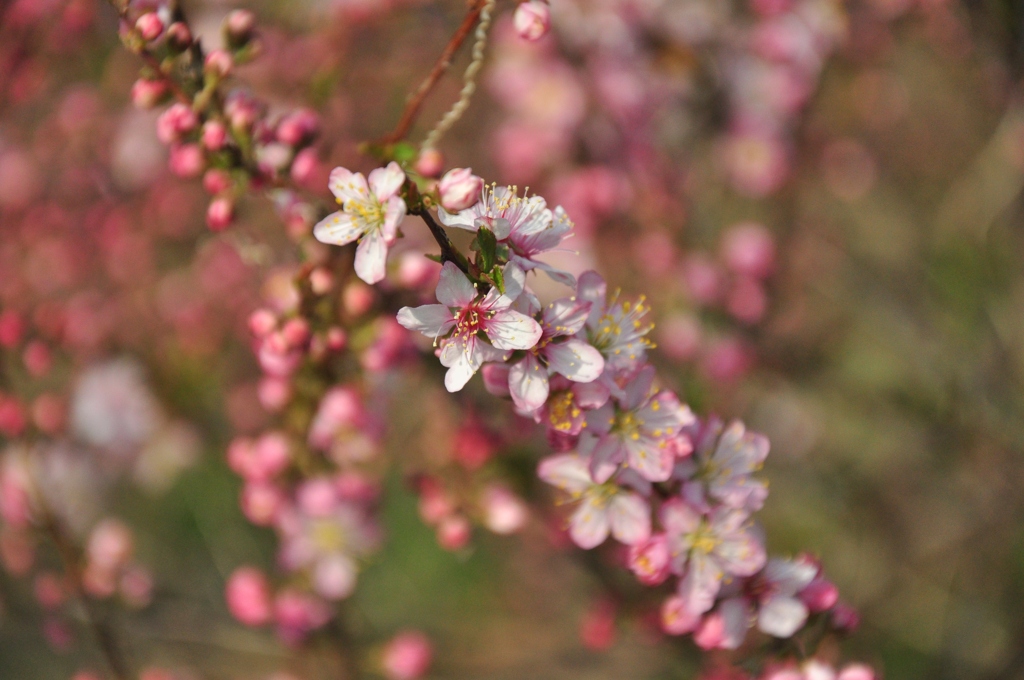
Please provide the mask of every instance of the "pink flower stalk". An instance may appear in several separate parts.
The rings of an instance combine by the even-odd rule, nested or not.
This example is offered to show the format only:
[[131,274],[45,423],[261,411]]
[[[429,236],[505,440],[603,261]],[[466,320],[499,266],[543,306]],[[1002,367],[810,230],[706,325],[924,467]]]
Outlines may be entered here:
[[452,212],[457,212],[470,208],[479,201],[484,185],[482,178],[472,174],[472,170],[468,168],[457,168],[449,171],[442,177],[438,185],[438,190],[441,203],[445,210]]
[[515,12],[513,20],[515,29],[519,36],[525,40],[534,41],[538,40],[547,34],[550,29],[550,9],[547,3],[541,0],[528,0],[520,3]]
[[549,375],[557,373],[574,382],[589,383],[597,379],[604,370],[604,359],[599,351],[582,340],[573,337],[584,327],[591,304],[574,298],[563,298],[550,304],[544,309],[541,321],[542,334],[536,345],[529,350],[524,358],[511,366],[509,374],[509,387],[512,398],[518,408],[525,413],[533,412],[543,406],[548,398],[550,390]]
[[613,482],[596,483],[591,476],[587,460],[577,454],[560,454],[543,459],[538,467],[538,476],[544,481],[569,493],[572,500],[581,502],[570,518],[569,532],[572,539],[579,547],[586,549],[594,548],[604,542],[610,534],[620,542],[629,545],[647,540],[651,531],[651,515],[650,502],[640,494],[620,486]]
[[672,572],[682,577],[678,592],[695,614],[702,614],[712,608],[724,578],[735,576],[752,576],[764,566],[766,559],[763,543],[751,525],[748,514],[742,511],[721,507],[706,515],[698,511],[681,499],[673,498],[662,505],[660,518],[668,539],[672,554]]
[[240,567],[231,574],[226,586],[225,595],[229,611],[240,622],[248,626],[259,626],[268,623],[272,616],[272,598],[269,582],[261,570],[251,567]]
[[377,283],[385,277],[387,250],[396,239],[398,226],[406,214],[406,204],[399,194],[406,177],[397,163],[392,162],[385,168],[378,168],[371,172],[368,179],[361,174],[339,167],[332,170],[329,185],[343,210],[331,214],[314,227],[314,236],[319,241],[335,245],[345,245],[359,239],[355,262],[355,271],[360,278],[369,284]]
[[572,232],[573,224],[560,206],[551,212],[542,196],[518,196],[515,187],[499,187],[493,185],[484,188],[481,200],[468,209],[453,214],[443,209],[439,209],[439,218],[446,226],[459,228],[475,232],[482,226],[492,231],[499,242],[509,247],[509,262],[514,263],[524,271],[542,270],[555,280],[568,286],[575,286],[575,279],[571,274],[554,268],[548,264],[536,259],[538,255],[556,248]]
[[649,364],[639,371],[624,387],[621,398],[587,414],[587,430],[582,433],[579,448],[581,454],[588,457],[595,481],[605,482],[624,464],[648,481],[661,482],[670,479],[679,449],[672,441],[680,429],[695,422],[695,418],[688,406],[682,405],[673,393],[654,389],[655,370]]
[[731,507],[753,511],[761,509],[768,492],[767,483],[752,476],[756,472],[760,471],[769,451],[769,443],[766,437],[755,433],[747,432],[742,422],[733,420],[724,430],[720,422],[712,420],[705,426],[692,456],[680,463],[675,473],[685,479],[683,494],[690,504],[706,512],[717,502]]
[[607,302],[607,286],[604,280],[597,272],[587,271],[581,275],[577,287],[577,297],[592,304],[586,321],[585,336],[589,343],[604,356],[606,365],[614,371],[634,369],[643,364],[647,349],[653,345],[647,336],[655,325],[643,321],[650,308],[646,304],[646,299],[643,295],[634,303],[628,302],[618,303],[618,292]]
[[[416,308],[404,307],[398,312],[397,319],[402,326],[435,339],[442,338],[440,358],[443,365],[449,368],[444,382],[449,392],[459,391],[486,361],[504,361],[507,351],[533,348],[543,333],[540,325],[527,315],[510,309],[515,299],[522,293],[525,276],[515,265],[509,264],[504,268],[505,294],[493,287],[485,296],[480,296],[475,287],[456,265],[447,261],[442,269],[436,294],[440,304],[425,305]],[[481,332],[490,343],[478,337]]]
[[428,638],[422,633],[418,631],[405,631],[395,636],[386,646],[383,653],[382,662],[384,673],[389,680],[415,680],[425,675],[430,666],[433,655],[433,648]]

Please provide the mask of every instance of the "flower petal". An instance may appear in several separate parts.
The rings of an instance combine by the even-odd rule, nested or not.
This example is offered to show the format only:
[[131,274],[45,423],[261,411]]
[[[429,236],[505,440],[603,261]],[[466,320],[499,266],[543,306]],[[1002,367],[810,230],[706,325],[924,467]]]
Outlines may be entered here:
[[569,532],[572,539],[579,547],[586,549],[594,548],[605,541],[609,533],[609,520],[604,500],[598,496],[585,495],[583,500],[570,519],[570,527]]
[[354,269],[359,278],[371,285],[377,283],[385,277],[388,246],[383,236],[378,231],[364,235],[357,248],[356,252]]
[[720,589],[723,573],[716,563],[705,554],[700,552],[694,551],[689,561],[689,568],[679,584],[678,594],[686,601],[688,609],[697,614],[702,614],[710,610],[714,604],[715,597]]
[[604,368],[604,358],[597,349],[580,340],[574,338],[563,343],[551,344],[544,348],[543,352],[551,370],[561,374],[570,380],[585,383],[592,382],[600,376]]
[[352,200],[365,200],[368,196],[368,188],[365,179],[361,173],[354,173],[342,167],[336,167],[330,174],[328,185],[331,191],[340,203]]
[[515,405],[524,412],[532,412],[544,405],[548,397],[550,389],[547,370],[533,353],[528,353],[526,357],[512,366],[509,372],[509,389]]
[[383,223],[381,227],[381,231],[384,236],[389,242],[393,242],[397,235],[397,228],[404,218],[406,214],[406,205],[403,199],[394,195],[384,203],[385,214]]
[[612,535],[623,544],[630,545],[647,540],[651,533],[651,507],[649,502],[639,494],[628,492],[618,494],[610,500],[608,512]]
[[592,306],[589,312],[587,323],[592,326],[596,324],[600,317],[604,314],[607,291],[607,285],[604,279],[595,271],[589,270],[580,275],[577,281],[577,296],[580,300],[591,302]]
[[722,649],[733,650],[738,648],[744,640],[749,627],[751,613],[748,604],[743,598],[736,597],[724,600],[719,607],[723,623],[722,638],[718,646]]
[[436,338],[446,333],[454,323],[454,318],[449,308],[440,304],[431,304],[414,308],[404,307],[399,310],[397,317],[398,323],[409,330],[417,331],[431,338]]
[[475,223],[477,216],[475,212],[471,209],[467,209],[456,213],[450,213],[442,207],[438,207],[438,215],[439,219],[445,226],[459,228],[475,232],[478,228]]
[[779,638],[789,638],[805,624],[808,614],[808,608],[797,598],[774,595],[761,603],[758,614],[758,628],[763,632]]
[[445,262],[440,273],[436,294],[438,301],[447,306],[456,308],[468,306],[476,296],[477,290],[461,270],[453,262]]
[[550,456],[542,460],[539,464],[537,470],[538,477],[547,483],[572,493],[582,493],[589,488],[594,485],[589,472],[586,460],[577,454],[569,453]]
[[369,185],[380,202],[384,202],[396,195],[406,178],[405,173],[397,163],[393,161],[383,168],[378,168],[370,172],[368,179]]
[[331,214],[316,224],[313,230],[314,237],[321,242],[334,245],[345,245],[354,241],[363,233],[361,228],[351,215],[340,211]]
[[520,313],[507,309],[497,313],[486,322],[485,329],[486,334],[495,348],[508,350],[523,349],[530,349],[535,346],[542,334],[542,330],[540,326],[535,320]]
[[563,298],[550,303],[545,309],[541,322],[549,329],[548,333],[553,336],[574,335],[582,329],[586,322],[592,303],[575,298]]

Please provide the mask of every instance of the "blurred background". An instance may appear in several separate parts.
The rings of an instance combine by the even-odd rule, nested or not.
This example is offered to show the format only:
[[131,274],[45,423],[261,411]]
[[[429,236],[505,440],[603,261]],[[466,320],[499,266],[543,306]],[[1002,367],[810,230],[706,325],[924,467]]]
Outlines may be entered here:
[[[888,679],[1024,679],[1024,203],[1023,5],[1012,0],[733,0],[552,0],[553,34],[526,44],[510,30],[509,3],[501,1],[479,94],[442,146],[450,166],[469,166],[487,180],[524,186],[568,210],[579,233],[558,263],[577,271],[594,267],[628,295],[647,294],[657,321],[655,363],[698,413],[741,418],[773,442],[765,471],[772,491],[762,516],[773,552],[816,554],[862,621],[841,654],[875,664]],[[224,460],[232,436],[259,432],[273,420],[258,398],[260,369],[250,349],[246,319],[305,256],[294,240],[311,226],[258,192],[238,202],[235,225],[220,233],[206,227],[207,196],[199,180],[176,177],[155,131],[158,111],[134,108],[130,95],[141,62],[119,43],[117,12],[98,0],[9,0],[0,4],[0,415],[7,453],[36,444],[18,435],[16,401],[40,429],[66,432],[47,461],[55,505],[82,538],[103,518],[116,516],[133,530],[139,584],[121,583],[121,604],[103,601],[130,658],[191,678],[266,678],[280,668],[304,678],[337,677],[338,655],[320,638],[301,654],[266,631],[236,624],[224,603],[224,581],[237,565],[274,565],[274,535],[249,523],[239,506],[240,482]],[[691,678],[698,672],[694,654],[659,639],[642,617],[626,617],[575,552],[558,547],[543,515],[512,537],[476,532],[470,547],[446,552],[419,518],[409,479],[419,471],[448,469],[468,420],[486,429],[495,455],[483,473],[509,477],[525,497],[547,503],[530,474],[545,445],[478,386],[457,399],[443,392],[434,366],[389,376],[384,448],[393,465],[383,482],[386,543],[364,572],[344,615],[358,635],[371,640],[411,626],[426,631],[437,646],[432,678]],[[226,12],[242,5],[256,13],[261,55],[232,76],[276,111],[303,105],[320,114],[319,169],[305,178],[310,193],[325,199],[329,168],[371,169],[358,144],[385,135],[466,11],[460,0],[353,0],[231,3],[186,1],[193,30],[212,48]],[[0,546],[0,679],[70,678],[79,668],[103,669],[89,631],[52,596],[58,562],[52,544],[8,536]],[[420,139],[457,97],[466,49],[425,106],[412,138]],[[422,225],[409,221],[398,257],[431,250]],[[352,284],[339,304],[355,317],[369,292]]]

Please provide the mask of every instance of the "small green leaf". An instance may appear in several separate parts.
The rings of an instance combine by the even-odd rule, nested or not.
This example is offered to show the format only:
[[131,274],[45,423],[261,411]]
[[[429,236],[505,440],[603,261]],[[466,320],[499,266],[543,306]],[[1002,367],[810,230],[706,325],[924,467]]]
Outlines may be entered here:
[[498,268],[494,268],[494,269],[491,273],[491,277],[495,286],[503,296],[505,292],[502,269]]
[[397,142],[391,149],[391,157],[400,163],[409,163],[415,160],[418,155],[417,149],[411,144],[407,142]]
[[475,240],[479,254],[477,258],[477,264],[482,272],[489,272],[494,266],[496,258],[496,251],[497,243],[494,233],[485,227],[480,227]]

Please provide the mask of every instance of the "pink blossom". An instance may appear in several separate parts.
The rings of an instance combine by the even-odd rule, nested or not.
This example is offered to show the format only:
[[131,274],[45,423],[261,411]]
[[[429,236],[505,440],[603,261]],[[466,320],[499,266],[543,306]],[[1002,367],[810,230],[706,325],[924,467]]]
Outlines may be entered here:
[[631,545],[628,554],[628,565],[641,583],[652,586],[657,585],[665,581],[669,577],[671,559],[667,538],[664,534],[654,534],[644,541]]
[[520,3],[514,14],[514,23],[515,29],[519,36],[525,40],[534,41],[538,40],[547,34],[550,29],[550,9],[547,3],[542,0],[527,0]]
[[518,532],[525,524],[528,517],[528,510],[524,502],[507,489],[501,486],[492,484],[485,489],[482,499],[482,504],[484,511],[484,522],[488,529],[495,533],[505,535]]
[[[650,310],[643,295],[635,302],[618,302],[618,292],[607,301],[607,286],[604,280],[596,271],[586,271],[579,278],[576,297],[591,304],[586,322],[585,335],[588,342],[604,356],[606,365],[614,370],[627,369],[632,370],[643,364],[647,349],[653,344],[645,337],[654,327],[652,323],[646,323],[642,320]],[[580,337],[585,336],[581,330]]]
[[425,635],[418,631],[406,631],[396,635],[386,646],[383,653],[382,663],[386,677],[390,680],[414,680],[425,675],[432,661],[433,651],[431,643]]
[[712,503],[721,503],[736,508],[755,511],[761,508],[767,495],[767,483],[753,477],[753,473],[760,471],[769,452],[769,443],[766,437],[747,431],[742,422],[733,420],[725,429],[718,420],[712,420],[705,427],[698,440],[696,449],[691,457],[680,463],[677,473],[687,479],[684,485],[684,495],[691,504],[706,511],[710,510]]
[[443,518],[437,528],[437,539],[440,546],[448,551],[457,551],[467,546],[470,540],[472,531],[469,521],[462,515],[454,514]]
[[164,29],[164,24],[155,12],[147,12],[139,17],[136,22],[135,26],[144,40],[149,41],[154,40],[162,34]]
[[226,586],[225,595],[229,611],[240,622],[249,626],[258,626],[269,622],[272,615],[272,607],[270,586],[263,572],[253,567],[240,567],[231,574]]
[[441,204],[447,211],[456,212],[468,209],[479,201],[484,184],[481,178],[472,174],[471,168],[459,168],[448,171],[441,179],[438,188]]
[[536,345],[530,349],[523,359],[510,367],[509,386],[511,396],[517,407],[524,412],[532,412],[544,405],[548,398],[550,389],[549,374],[557,373],[574,382],[589,383],[597,379],[604,370],[604,359],[599,351],[582,340],[573,337],[583,328],[592,304],[573,298],[563,298],[548,305],[543,311],[541,322],[542,334]]
[[671,635],[682,635],[694,631],[701,621],[701,615],[693,612],[688,605],[688,602],[678,595],[672,595],[663,602],[661,609],[661,626],[663,631]]
[[159,116],[156,123],[157,135],[161,142],[165,144],[170,144],[181,140],[182,136],[194,130],[199,125],[199,118],[188,105],[178,102],[171,106]]
[[[436,293],[440,304],[425,305],[416,308],[404,307],[398,312],[397,321],[407,329],[417,331],[435,339],[442,337],[440,358],[443,365],[449,368],[444,382],[449,392],[459,392],[485,361],[503,361],[507,351],[534,347],[544,331],[535,320],[510,308],[523,289],[524,274],[512,264],[505,266],[505,294],[494,288],[481,297],[472,283],[452,262],[445,262]],[[490,342],[483,341],[477,335],[482,332]]]
[[538,465],[538,476],[544,481],[569,493],[572,499],[580,501],[570,520],[570,536],[579,547],[586,549],[594,548],[604,542],[610,533],[620,542],[629,545],[645,541],[650,535],[651,528],[650,503],[640,494],[622,487],[613,482],[595,483],[591,476],[587,461],[577,454],[561,454],[546,458]]
[[398,195],[405,181],[405,174],[394,161],[385,168],[378,168],[371,172],[368,178],[340,167],[332,171],[329,186],[343,210],[331,214],[314,227],[314,236],[322,242],[337,245],[345,245],[359,239],[359,244],[356,253],[355,269],[358,276],[371,285],[384,278],[387,250],[397,237],[397,227],[406,214],[406,205],[403,199]]
[[169,167],[174,174],[182,178],[194,178],[203,172],[205,161],[201,147],[197,144],[188,144],[172,145],[169,160]]
[[165,80],[152,80],[145,78],[139,78],[134,84],[131,90],[131,98],[134,105],[140,109],[150,109],[162,102],[170,91]]
[[220,231],[228,227],[234,219],[234,203],[232,199],[226,196],[222,196],[214,199],[210,204],[207,211],[206,220],[208,227],[213,231]]
[[722,240],[721,247],[722,256],[728,268],[735,272],[762,279],[770,275],[775,265],[776,254],[774,241],[768,229],[756,222],[742,222],[729,227]]
[[625,464],[645,479],[654,482],[666,481],[671,476],[676,457],[677,449],[669,444],[682,427],[690,425],[696,420],[688,406],[681,405],[674,393],[654,388],[655,369],[648,365],[636,373],[625,386],[620,397],[587,415],[587,429],[582,433],[579,447],[580,453],[588,457],[595,480],[603,482],[610,478],[621,465]]
[[442,153],[435,149],[424,149],[414,165],[416,171],[425,177],[437,177],[443,169],[444,165],[444,157]]
[[232,55],[228,51],[221,49],[216,49],[210,51],[206,56],[204,64],[204,72],[207,74],[216,78],[222,78],[228,75],[233,68],[234,62]]
[[545,272],[555,280],[568,286],[575,286],[575,279],[570,275],[535,258],[541,254],[557,247],[572,232],[573,224],[560,206],[553,211],[547,208],[545,200],[538,196],[518,196],[512,187],[498,187],[493,185],[484,189],[481,200],[468,209],[452,214],[442,208],[438,211],[440,219],[446,226],[464,229],[475,232],[482,226],[492,231],[498,241],[510,247],[509,262],[515,264],[524,271],[538,269]]
[[217,120],[210,120],[203,124],[201,140],[204,147],[209,151],[217,151],[222,149],[227,144],[228,138],[228,134],[226,126],[221,122]]

